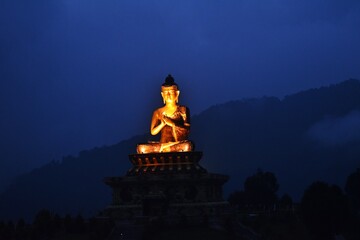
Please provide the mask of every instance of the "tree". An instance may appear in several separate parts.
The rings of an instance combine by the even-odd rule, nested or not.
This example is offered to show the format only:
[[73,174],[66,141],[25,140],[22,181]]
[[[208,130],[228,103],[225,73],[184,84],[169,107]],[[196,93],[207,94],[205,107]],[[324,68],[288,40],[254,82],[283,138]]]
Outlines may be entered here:
[[285,194],[279,199],[279,203],[280,207],[289,209],[290,208],[291,208],[293,204],[293,200],[292,199],[288,194]]
[[70,214],[66,214],[64,220],[64,225],[65,229],[67,232],[71,232],[73,229],[73,220]]
[[51,212],[47,209],[41,209],[36,215],[33,223],[34,233],[38,238],[45,237],[50,238],[55,233],[57,226],[55,226],[53,219],[53,213]]
[[348,206],[346,197],[338,186],[334,185],[330,186],[326,183],[318,181],[311,184],[305,191],[301,201],[301,211],[304,223],[313,234],[319,239],[332,239],[335,234],[341,233],[345,224],[348,219]]
[[85,228],[85,223],[84,219],[81,214],[78,214],[74,221],[74,231],[78,233],[84,232]]
[[248,203],[254,205],[258,205],[271,206],[277,202],[277,195],[276,193],[279,187],[277,180],[274,174],[270,172],[263,172],[262,170],[258,170],[256,174],[247,178],[244,184],[244,190]]
[[26,225],[25,221],[22,217],[21,219],[19,219],[16,225],[16,231],[15,235],[16,235],[15,239],[25,239],[27,238]]
[[350,200],[352,209],[359,214],[360,208],[360,170],[359,167],[356,171],[348,176],[347,179],[345,187],[345,190]]

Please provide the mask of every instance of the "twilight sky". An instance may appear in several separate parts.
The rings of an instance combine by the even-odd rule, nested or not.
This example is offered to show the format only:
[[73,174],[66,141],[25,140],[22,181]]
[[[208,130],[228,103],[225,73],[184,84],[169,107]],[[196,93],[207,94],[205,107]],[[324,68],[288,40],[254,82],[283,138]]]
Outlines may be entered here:
[[351,78],[360,78],[360,0],[229,0],[225,1],[205,0],[164,0],[160,1],[138,0],[32,0],[0,0],[0,182],[4,183],[12,176],[55,159],[60,160],[63,155],[75,154],[81,150],[111,144],[148,130],[153,109],[161,105],[160,86],[167,74],[171,72],[181,89],[180,103],[189,106],[193,114],[199,113],[211,105],[245,97],[282,96],[309,88],[332,84]]

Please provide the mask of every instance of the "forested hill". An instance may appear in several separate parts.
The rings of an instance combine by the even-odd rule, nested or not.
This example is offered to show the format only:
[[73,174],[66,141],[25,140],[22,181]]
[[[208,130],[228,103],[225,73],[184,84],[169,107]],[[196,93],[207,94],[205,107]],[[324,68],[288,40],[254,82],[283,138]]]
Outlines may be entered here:
[[360,166],[360,82],[356,80],[348,80],[336,85],[314,89],[287,96],[283,100],[273,97],[265,97],[258,99],[250,99],[230,102],[212,107],[195,117],[192,126],[192,135],[199,149],[203,150],[205,155],[203,163],[208,169],[229,174],[232,178],[227,187],[232,190],[234,188],[241,188],[245,179],[258,168],[275,173],[280,183],[280,191],[289,193],[296,199],[300,198],[305,187],[314,180],[323,180],[343,186],[347,175]]
[[[360,166],[360,82],[356,80],[348,80],[335,85],[304,91],[288,96],[281,100],[274,97],[265,97],[257,99],[247,99],[229,102],[211,107],[198,115],[192,117],[192,126],[191,139],[195,142],[197,150],[205,152],[201,164],[210,171],[227,174],[231,177],[225,188],[227,194],[236,189],[242,189],[244,180],[259,168],[275,173],[280,185],[280,192],[287,192],[297,201],[305,189],[314,180],[321,180],[343,186],[347,176]],[[76,157],[69,156],[58,162],[52,162],[19,177],[0,196],[0,219],[8,218],[33,217],[39,209],[46,208],[61,214],[68,213],[90,215],[94,215],[111,202],[111,191],[101,180],[107,176],[123,176],[129,167],[128,154],[134,153],[136,144],[149,140],[148,135],[134,137],[111,146],[106,146],[80,152]]]

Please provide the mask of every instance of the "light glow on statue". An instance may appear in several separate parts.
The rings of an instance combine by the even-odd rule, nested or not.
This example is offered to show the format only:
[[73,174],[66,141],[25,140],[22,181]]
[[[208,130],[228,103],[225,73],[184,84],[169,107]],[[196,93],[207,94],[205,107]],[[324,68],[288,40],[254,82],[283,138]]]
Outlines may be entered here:
[[161,88],[161,95],[163,99],[164,106],[155,110],[152,117],[150,129],[151,134],[154,135],[161,134],[160,142],[151,142],[143,144],[138,144],[137,149],[137,153],[141,154],[167,152],[187,152],[193,150],[193,143],[187,139],[190,131],[190,112],[188,108],[184,106],[178,105],[178,100],[180,93],[178,86],[171,75],[169,74]]

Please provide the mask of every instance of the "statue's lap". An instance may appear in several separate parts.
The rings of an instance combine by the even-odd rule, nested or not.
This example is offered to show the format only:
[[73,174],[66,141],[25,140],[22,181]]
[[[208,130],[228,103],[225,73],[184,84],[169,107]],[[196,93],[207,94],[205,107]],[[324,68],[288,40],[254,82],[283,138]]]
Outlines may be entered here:
[[175,142],[171,142],[165,143],[155,142],[140,144],[137,145],[137,153],[140,154],[154,153],[167,152],[189,152],[194,150],[194,147],[192,142],[188,140],[184,140],[186,141]]

